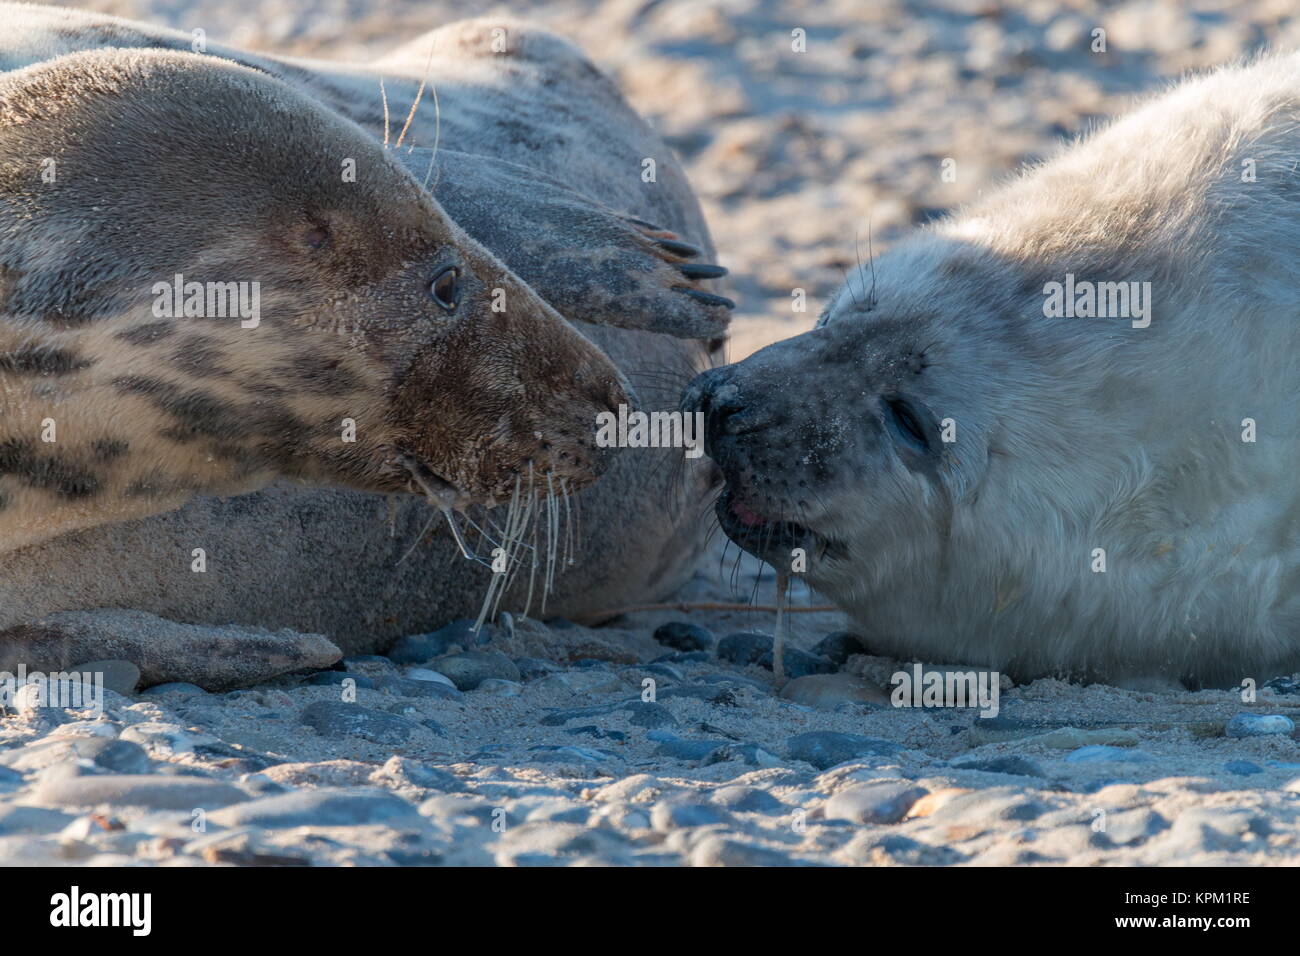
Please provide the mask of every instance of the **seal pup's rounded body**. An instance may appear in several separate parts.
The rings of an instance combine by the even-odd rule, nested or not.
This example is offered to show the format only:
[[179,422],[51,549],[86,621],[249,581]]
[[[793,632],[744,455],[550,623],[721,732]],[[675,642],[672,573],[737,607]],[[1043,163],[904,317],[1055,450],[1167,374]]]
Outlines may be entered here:
[[[837,294],[815,330],[772,346],[735,365],[704,373],[688,392],[687,407],[708,411],[707,447],[728,478],[718,515],[729,535],[770,561],[788,564],[793,547],[808,549],[808,582],[847,609],[875,652],[909,659],[987,665],[1021,677],[1068,675],[1112,681],[1163,679],[1235,684],[1300,669],[1300,75],[1300,54],[1224,70],[1179,86],[960,214],[898,244]],[[1088,318],[1087,283],[1112,313]]]
[[[245,623],[325,633],[347,650],[379,649],[396,636],[477,612],[489,572],[457,558],[454,544],[440,528],[401,560],[428,521],[430,510],[418,500],[389,502],[381,495],[282,485],[234,498],[199,496],[177,511],[67,535],[0,557],[0,627],[71,608],[132,607],[182,621]],[[708,250],[708,236],[697,206],[669,152],[618,96],[611,84],[568,44],[544,32],[506,21],[514,46],[505,56],[486,45],[501,20],[452,25],[410,46],[423,54],[401,54],[372,70],[336,65],[290,63],[234,52],[229,58],[274,75],[369,129],[378,138],[384,134],[377,79],[384,75],[396,132],[426,70],[439,102],[441,151],[431,184],[437,198],[462,190],[459,206],[472,216],[473,189],[444,169],[457,154],[479,155],[499,177],[515,173],[522,202],[528,187],[560,177],[577,192],[573,209],[556,203],[585,224],[589,206],[628,213],[658,224],[634,223],[624,242],[690,255],[680,236]],[[705,469],[690,470],[680,486],[672,450],[615,455],[605,478],[578,496],[583,538],[573,566],[558,576],[546,613],[573,616],[668,593],[689,573],[701,544],[699,530],[687,516],[707,480]],[[720,300],[689,289],[683,307],[650,293],[623,312],[598,298],[599,281],[591,283],[594,314],[565,314],[627,371],[646,404],[670,405],[675,398],[653,378],[671,369],[681,381],[707,363],[708,346],[651,332],[656,310],[674,318],[676,334],[718,334]],[[0,65],[11,69],[87,47],[189,48],[188,35],[41,7],[4,7],[19,28],[3,46]],[[531,262],[516,233],[493,234],[495,220],[479,211],[480,240],[522,274]],[[434,146],[434,111],[424,102],[407,138],[425,148]],[[648,186],[639,179],[644,156],[657,159],[657,183]],[[192,572],[190,554],[199,546],[207,552],[207,572]],[[554,297],[565,295],[564,270],[556,270]],[[601,264],[615,263],[628,250],[619,246]],[[587,282],[576,255],[568,272]],[[608,221],[591,233],[596,252],[602,235]],[[584,249],[584,235],[560,253]],[[673,283],[687,288],[705,271]],[[691,310],[708,315],[692,325]],[[566,236],[542,235],[551,245]]]

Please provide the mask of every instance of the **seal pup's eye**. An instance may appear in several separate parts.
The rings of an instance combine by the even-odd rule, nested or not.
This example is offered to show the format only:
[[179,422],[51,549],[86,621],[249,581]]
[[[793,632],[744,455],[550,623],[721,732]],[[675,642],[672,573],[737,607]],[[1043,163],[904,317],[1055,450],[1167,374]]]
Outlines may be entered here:
[[905,441],[921,450],[929,450],[929,439],[918,415],[905,400],[898,398],[885,399],[886,408],[895,433]]
[[454,310],[458,306],[460,292],[458,283],[459,271],[456,267],[448,267],[440,272],[432,281],[429,286],[429,294],[443,309],[449,312]]

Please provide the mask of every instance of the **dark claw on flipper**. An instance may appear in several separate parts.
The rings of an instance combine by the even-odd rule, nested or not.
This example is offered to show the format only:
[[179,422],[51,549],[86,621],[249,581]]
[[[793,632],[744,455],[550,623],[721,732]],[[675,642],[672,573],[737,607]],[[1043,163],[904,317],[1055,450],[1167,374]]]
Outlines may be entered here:
[[685,258],[693,258],[702,254],[702,250],[695,246],[685,242],[677,240],[663,239],[657,239],[656,242],[660,247],[669,252]]
[[707,305],[720,305],[730,309],[734,309],[735,305],[734,301],[726,297],[685,287],[678,286],[674,286],[673,289],[691,297],[696,300]]
[[684,264],[679,267],[679,271],[686,277],[692,279],[711,279],[720,278],[728,274],[728,270],[718,265],[710,264]]

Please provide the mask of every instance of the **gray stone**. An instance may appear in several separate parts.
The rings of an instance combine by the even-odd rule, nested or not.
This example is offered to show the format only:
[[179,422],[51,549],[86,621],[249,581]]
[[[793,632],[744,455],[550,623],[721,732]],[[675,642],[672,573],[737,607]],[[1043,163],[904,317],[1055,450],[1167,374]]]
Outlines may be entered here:
[[927,790],[908,781],[896,780],[858,784],[846,787],[835,793],[825,805],[824,814],[827,819],[845,819],[856,823],[891,824],[900,821],[918,800],[927,794]]
[[57,613],[37,622],[8,629],[0,649],[0,670],[14,671],[19,661],[26,664],[28,671],[68,671],[76,662],[90,660],[128,661],[140,669],[140,683],[145,687],[168,682],[187,682],[214,692],[252,685],[295,670],[325,668],[341,658],[341,651],[323,636],[283,630],[275,632],[253,627],[179,624],[141,611],[101,609]]
[[845,703],[883,705],[888,702],[888,698],[881,689],[873,687],[861,679],[846,673],[830,674],[810,674],[790,680],[781,690],[779,696],[794,703],[825,710],[834,710]]
[[729,742],[713,751],[702,761],[702,767],[732,761],[739,761],[750,766],[766,768],[778,766],[782,763],[781,759],[757,744],[751,742],[739,743]]
[[707,651],[713,647],[713,635],[703,627],[685,621],[673,621],[660,626],[653,633],[654,639],[661,644],[682,652]]
[[104,687],[117,693],[127,696],[134,694],[141,677],[140,669],[129,660],[95,660],[75,665],[69,670],[83,674],[100,674]]
[[774,640],[772,636],[756,632],[738,632],[726,636],[717,643],[716,655],[719,659],[740,665],[757,664],[764,654],[772,651]]
[[890,756],[903,752],[906,748],[889,741],[852,734],[828,731],[819,731],[798,735],[787,740],[786,744],[788,757],[793,760],[802,760],[822,770],[862,756]]
[[580,708],[570,708],[552,711],[541,719],[540,723],[544,726],[561,726],[574,719],[588,720],[626,711],[628,722],[636,726],[647,728],[658,728],[676,725],[676,719],[668,709],[661,704],[633,699],[613,703]]
[[1246,713],[1239,713],[1229,720],[1225,728],[1226,736],[1233,738],[1242,738],[1279,735],[1288,736],[1294,732],[1295,726],[1292,720],[1282,715],[1261,715]]
[[860,636],[848,631],[837,631],[827,635],[812,648],[813,653],[825,658],[837,666],[842,667],[852,655],[869,653],[864,641]]
[[473,631],[474,619],[458,619],[433,632],[405,636],[399,639],[390,650],[388,657],[397,664],[423,664],[448,653],[455,645],[466,649],[487,643],[493,638],[494,628],[486,624],[477,632]]
[[414,806],[397,796],[379,789],[344,789],[324,788],[315,790],[302,790],[258,799],[225,808],[209,815],[210,821],[225,827],[252,826],[279,829],[307,826],[354,826],[376,824],[403,829],[421,829],[426,825]]
[[991,757],[965,757],[952,761],[951,765],[954,769],[973,770],[984,772],[1037,777],[1045,777],[1046,773],[1037,762],[1025,757],[1016,755],[1002,755]]
[[727,745],[731,741],[723,740],[689,740],[677,738],[662,740],[654,753],[658,756],[667,756],[675,759],[696,761],[705,759],[719,748]]
[[710,835],[700,842],[691,853],[690,865],[700,867],[781,867],[800,865],[786,854],[776,850],[716,835]]
[[1117,762],[1131,763],[1146,762],[1153,759],[1150,755],[1142,751],[1128,748],[1100,745],[1089,745],[1074,750],[1065,757],[1065,761],[1071,763],[1094,763]]
[[1101,831],[1111,843],[1118,846],[1136,844],[1169,828],[1169,822],[1158,813],[1148,808],[1144,807],[1115,813],[1107,813],[1101,822]]
[[499,651],[468,651],[439,659],[436,663],[438,671],[448,677],[455,685],[458,690],[464,691],[475,690],[485,679],[496,678],[518,682],[520,678],[520,673],[514,662]]
[[769,814],[782,812],[787,807],[767,791],[741,785],[732,785],[719,788],[710,794],[712,802],[732,812],[740,812]]
[[[837,669],[836,665],[821,657],[798,648],[786,647],[783,653],[783,664],[785,676],[792,679],[821,674],[826,675],[834,673]],[[760,656],[757,662],[760,666],[768,670],[774,670],[774,656],[769,652]]]
[[731,823],[730,813],[704,803],[694,802],[688,798],[668,798],[655,804],[651,812],[651,822],[654,829],[661,832],[676,829]]
[[200,808],[207,809],[218,808],[248,800],[248,794],[225,782],[190,776],[151,775],[97,775],[43,779],[36,789],[35,798],[38,803],[69,807],[89,807],[101,804],[147,807],[152,809],[187,811]]
[[100,737],[89,737],[76,740],[72,745],[72,752],[79,758],[90,760],[98,767],[114,773],[125,774],[148,774],[153,768],[153,764],[145,750],[139,745],[128,740]]
[[319,701],[303,709],[301,716],[302,722],[323,736],[337,738],[356,737],[379,744],[396,744],[405,742],[420,725],[407,718],[361,706],[357,704],[334,701]]

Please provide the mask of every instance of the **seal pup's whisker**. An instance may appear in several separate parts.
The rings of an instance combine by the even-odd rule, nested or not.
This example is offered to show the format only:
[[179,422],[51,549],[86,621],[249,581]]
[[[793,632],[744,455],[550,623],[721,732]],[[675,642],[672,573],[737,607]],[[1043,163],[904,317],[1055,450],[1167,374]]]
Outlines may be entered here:
[[384,81],[381,75],[379,82],[382,103],[384,127],[383,147],[387,148],[389,144],[390,132],[389,127],[390,123],[389,110]]
[[788,587],[789,581],[788,572],[777,570],[776,575],[777,594],[776,599],[776,618],[774,630],[773,655],[773,669],[778,685],[782,685],[785,681],[784,658],[785,630],[785,614],[788,597]]
[[436,511],[430,516],[429,520],[417,535],[407,550],[397,562],[398,565],[402,564],[416,549],[425,536],[433,526],[438,516]]

